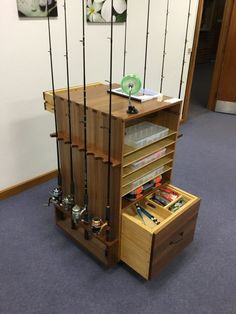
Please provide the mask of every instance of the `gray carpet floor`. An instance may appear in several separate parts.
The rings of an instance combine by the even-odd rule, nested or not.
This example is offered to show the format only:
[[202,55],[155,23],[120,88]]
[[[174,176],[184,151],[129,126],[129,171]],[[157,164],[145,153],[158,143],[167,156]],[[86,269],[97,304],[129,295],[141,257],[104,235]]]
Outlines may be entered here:
[[48,196],[48,191],[54,187],[54,181],[43,184],[1,202],[0,207],[0,314],[56,314],[117,313],[142,314],[147,313],[180,314],[236,314],[236,200],[236,116],[213,113],[200,106],[195,99],[188,122],[182,126],[183,137],[178,141],[173,183],[178,186],[202,198],[198,222],[194,242],[187,248],[154,280],[147,282],[124,265],[118,265],[109,271],[102,267],[77,245],[58,230],[54,223],[54,210],[43,206]]

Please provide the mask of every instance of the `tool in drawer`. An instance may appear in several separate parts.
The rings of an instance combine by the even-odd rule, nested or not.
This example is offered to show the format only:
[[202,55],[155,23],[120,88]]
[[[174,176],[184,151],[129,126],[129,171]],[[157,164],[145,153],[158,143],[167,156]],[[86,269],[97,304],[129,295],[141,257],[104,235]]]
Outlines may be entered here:
[[140,217],[145,225],[146,225],[146,224],[143,217],[144,215],[141,209],[141,208],[136,206],[136,211],[137,213]]
[[155,194],[151,199],[158,204],[162,206],[166,206],[171,202],[177,199],[179,195],[179,194],[172,190],[164,187],[159,187]]
[[170,201],[163,197],[159,195],[156,195],[152,196],[151,200],[152,200],[156,203],[162,206],[165,206],[169,204],[170,202]]
[[162,196],[168,200],[173,201],[177,198],[178,198],[179,194],[172,190],[165,187],[159,187],[158,191],[157,192],[158,194]]
[[182,198],[179,200],[168,209],[172,212],[175,212],[185,204],[186,204],[186,201]]
[[[137,213],[140,215],[140,213],[144,214],[146,216],[156,224],[158,224],[156,225],[160,224],[160,221],[151,214],[137,203],[135,204]],[[141,217],[143,220],[143,215]]]

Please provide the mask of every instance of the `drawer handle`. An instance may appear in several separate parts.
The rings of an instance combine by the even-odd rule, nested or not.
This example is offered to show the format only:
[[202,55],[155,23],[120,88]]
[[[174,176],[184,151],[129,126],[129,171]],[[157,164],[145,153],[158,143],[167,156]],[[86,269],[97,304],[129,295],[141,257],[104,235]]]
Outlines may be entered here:
[[172,241],[168,244],[170,245],[173,245],[178,243],[182,241],[183,240],[184,232],[180,232],[182,233],[179,233],[179,239],[175,240],[176,241]]

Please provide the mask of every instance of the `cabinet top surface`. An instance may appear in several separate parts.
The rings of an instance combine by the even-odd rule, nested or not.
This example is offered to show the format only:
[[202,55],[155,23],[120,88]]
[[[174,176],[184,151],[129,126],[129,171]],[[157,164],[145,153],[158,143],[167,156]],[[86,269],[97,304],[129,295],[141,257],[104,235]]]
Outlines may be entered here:
[[[169,108],[177,104],[181,104],[181,100],[174,102],[176,103],[171,104],[165,101],[171,98],[171,97],[164,96],[163,101],[159,102],[155,99],[144,102],[134,101],[132,99],[132,104],[138,109],[139,113],[135,114],[127,114],[128,102],[128,98],[112,94],[112,116],[119,119],[126,121],[139,118],[148,114],[150,114],[166,108]],[[101,83],[96,83],[98,84],[88,85],[86,89],[87,95],[87,107],[88,107],[94,110],[99,111],[105,114],[109,113],[109,94],[108,92],[109,86]],[[84,101],[83,87],[77,89],[71,90],[70,95],[70,101],[82,105],[83,105]],[[59,96],[61,99],[66,100],[68,99],[68,93],[66,89],[62,91],[56,92],[56,96]],[[113,84],[113,89],[120,86],[117,84]]]

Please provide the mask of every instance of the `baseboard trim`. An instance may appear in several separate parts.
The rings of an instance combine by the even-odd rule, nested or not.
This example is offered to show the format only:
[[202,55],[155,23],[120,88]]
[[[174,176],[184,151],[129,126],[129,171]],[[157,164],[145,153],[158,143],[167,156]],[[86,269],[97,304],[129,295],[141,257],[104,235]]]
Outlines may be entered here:
[[17,194],[39,184],[46,182],[56,177],[57,175],[57,170],[54,170],[52,171],[42,175],[23,182],[8,188],[4,190],[0,191],[0,201],[9,197]]

